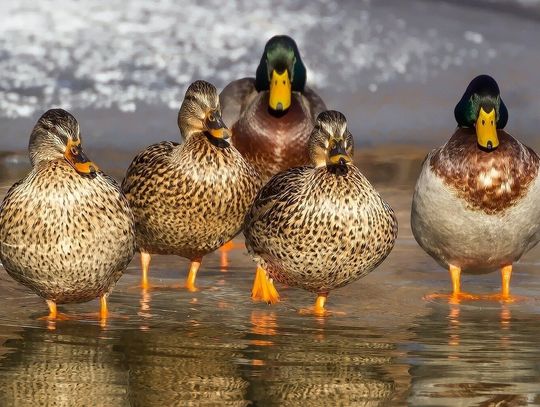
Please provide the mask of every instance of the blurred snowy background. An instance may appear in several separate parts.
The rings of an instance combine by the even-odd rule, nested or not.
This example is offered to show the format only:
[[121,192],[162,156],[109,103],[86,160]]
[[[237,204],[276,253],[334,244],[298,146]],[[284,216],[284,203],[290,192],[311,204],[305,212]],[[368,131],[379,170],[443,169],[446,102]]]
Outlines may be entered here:
[[20,0],[0,2],[0,151],[25,149],[31,128],[41,113],[48,108],[59,106],[72,111],[80,121],[86,145],[136,150],[161,139],[177,139],[176,114],[187,86],[194,79],[208,79],[221,88],[234,79],[253,75],[266,41],[271,35],[286,33],[296,39],[308,69],[308,81],[323,95],[329,107],[342,111],[348,116],[352,130],[361,144],[396,143],[436,145],[448,138],[454,126],[453,108],[471,78],[480,73],[490,73],[497,79],[510,110],[509,130],[532,145],[538,144],[537,130],[540,126],[540,0],[411,1],[391,0],[358,1],[246,0],[235,1],[199,0],[123,1]]

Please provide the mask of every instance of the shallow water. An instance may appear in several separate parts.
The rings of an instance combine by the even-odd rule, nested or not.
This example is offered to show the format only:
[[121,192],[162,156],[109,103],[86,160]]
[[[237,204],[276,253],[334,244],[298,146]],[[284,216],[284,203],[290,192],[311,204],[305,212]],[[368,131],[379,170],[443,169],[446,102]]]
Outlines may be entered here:
[[[159,288],[144,293],[139,287],[140,271],[137,255],[109,299],[113,316],[103,327],[90,313],[98,311],[98,301],[62,308],[76,319],[52,323],[39,320],[47,311],[44,302],[0,272],[0,284],[4,296],[0,326],[0,406],[59,405],[148,406],[199,404],[216,405],[412,405],[443,406],[540,405],[540,313],[538,267],[540,250],[535,249],[516,265],[512,283],[513,293],[526,299],[510,305],[496,302],[467,302],[452,305],[443,300],[427,301],[423,297],[432,292],[448,292],[450,284],[447,273],[421,251],[413,239],[408,222],[413,183],[425,151],[417,148],[404,149],[393,155],[389,149],[368,149],[356,156],[360,166],[396,210],[400,224],[399,239],[393,252],[377,270],[358,282],[331,293],[327,306],[336,313],[326,318],[300,315],[298,310],[311,304],[314,296],[299,289],[278,287],[284,301],[274,306],[251,302],[249,296],[254,268],[242,245],[242,237],[235,239],[236,247],[226,255],[220,252],[206,256],[197,280],[201,290],[193,294],[177,287],[187,275],[188,261],[176,257],[154,256],[150,280]],[[497,273],[478,276],[464,276],[463,288],[476,293],[498,292],[500,281]],[[1,161],[10,163],[11,172],[0,171],[1,194],[27,168],[24,160],[9,155]]]
[[[426,301],[425,294],[450,291],[449,275],[419,248],[410,232],[409,217],[413,185],[426,152],[447,139],[455,127],[453,108],[470,79],[481,72],[495,75],[510,111],[509,131],[536,149],[540,148],[539,128],[540,0],[301,1],[183,1],[163,0],[149,5],[145,0],[119,1],[24,0],[0,4],[0,196],[29,169],[25,149],[32,126],[44,110],[57,105],[71,110],[80,121],[86,153],[104,170],[120,179],[135,152],[156,141],[179,139],[176,121],[180,101],[189,82],[203,77],[221,88],[232,79],[253,74],[266,38],[286,31],[297,40],[309,72],[308,81],[321,93],[329,107],[344,111],[358,146],[356,162],[397,212],[401,228],[395,249],[378,269],[359,281],[330,294],[328,309],[341,312],[326,318],[299,315],[298,310],[312,304],[313,295],[297,289],[278,287],[284,302],[274,306],[251,302],[249,295],[255,267],[236,238],[236,247],[225,256],[219,252],[206,256],[197,280],[201,290],[193,295],[177,287],[187,275],[188,262],[182,258],[154,257],[150,280],[162,288],[147,292],[139,290],[140,269],[137,255],[109,299],[113,316],[104,327],[90,313],[98,311],[98,301],[61,308],[75,319],[50,324],[39,319],[47,312],[43,301],[11,280],[0,268],[0,288],[3,297],[0,319],[0,406],[84,406],[259,405],[356,405],[495,406],[540,405],[540,248],[535,248],[516,265],[511,290],[524,300],[515,303]],[[500,281],[498,273],[463,277],[464,289],[477,293],[498,292]]]

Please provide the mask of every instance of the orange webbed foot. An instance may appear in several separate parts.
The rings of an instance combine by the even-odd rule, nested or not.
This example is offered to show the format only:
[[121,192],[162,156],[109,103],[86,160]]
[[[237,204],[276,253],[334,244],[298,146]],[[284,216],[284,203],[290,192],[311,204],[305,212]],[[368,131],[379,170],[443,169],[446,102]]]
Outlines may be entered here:
[[459,303],[462,301],[471,301],[482,300],[482,296],[468,293],[464,292],[459,292],[457,293],[452,293],[448,294],[436,293],[428,294],[424,296],[424,300],[430,301],[442,299],[447,301],[448,303],[453,304]]
[[325,317],[339,315],[345,315],[345,313],[340,311],[330,311],[325,308],[326,300],[329,293],[323,293],[318,295],[314,306],[307,308],[303,308],[298,311],[302,315],[313,315],[319,317]]
[[274,304],[279,302],[280,300],[279,294],[276,289],[273,283],[273,280],[269,278],[266,272],[262,267],[258,266],[252,290],[252,299],[255,301],[261,301],[265,302],[269,304]]
[[509,304],[520,302],[523,302],[527,300],[527,298],[523,296],[517,296],[503,293],[500,293],[496,294],[490,294],[483,296],[484,299],[488,301],[494,301]]

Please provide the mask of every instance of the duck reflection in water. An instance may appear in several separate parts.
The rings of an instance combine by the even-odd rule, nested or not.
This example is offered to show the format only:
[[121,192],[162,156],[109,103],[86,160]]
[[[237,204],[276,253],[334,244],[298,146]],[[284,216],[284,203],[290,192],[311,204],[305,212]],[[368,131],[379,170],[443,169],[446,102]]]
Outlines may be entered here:
[[240,375],[234,361],[242,356],[240,350],[242,343],[237,339],[240,335],[236,330],[224,324],[208,324],[193,319],[182,323],[182,327],[172,327],[165,329],[150,329],[146,331],[130,331],[120,338],[118,350],[124,355],[126,367],[129,371],[129,400],[131,406],[184,406],[191,403],[207,405],[248,406],[245,395],[248,384]]
[[[285,406],[328,405],[361,405],[372,406],[391,402],[407,385],[402,386],[389,367],[395,355],[395,345],[369,329],[352,328],[348,333],[346,327],[336,327],[326,318],[297,320],[295,324],[289,324],[285,320],[280,324],[279,313],[258,310],[251,313],[251,328],[246,337],[248,346],[243,350],[242,374],[250,384],[247,393],[248,399],[256,405]],[[405,367],[402,373],[407,376]]]
[[107,406],[119,406],[128,404],[126,390],[129,374],[124,370],[118,354],[114,352],[110,339],[103,337],[103,330],[99,326],[87,323],[79,323],[68,321],[58,325],[56,331],[51,331],[34,328],[26,328],[21,331],[20,338],[8,340],[3,346],[9,351],[0,361],[0,406],[53,406],[57,407],[102,405]]
[[[467,405],[484,406],[504,405],[513,406],[535,404],[540,403],[540,398],[537,394],[539,377],[537,366],[538,362],[537,343],[532,343],[530,338],[537,337],[540,331],[536,317],[523,312],[523,308],[514,308],[507,304],[492,308],[463,307],[458,301],[447,305],[431,304],[431,314],[420,319],[411,330],[415,335],[411,342],[416,344],[410,353],[412,384],[408,404],[418,406],[456,406],[456,399],[466,400]],[[531,334],[531,330],[538,331],[536,335]]]

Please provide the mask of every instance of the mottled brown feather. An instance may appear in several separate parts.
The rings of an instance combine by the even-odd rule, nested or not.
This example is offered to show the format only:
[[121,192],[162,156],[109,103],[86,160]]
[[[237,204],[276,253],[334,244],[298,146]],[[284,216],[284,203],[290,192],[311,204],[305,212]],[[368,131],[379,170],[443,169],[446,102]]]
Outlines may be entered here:
[[533,181],[537,177],[540,160],[535,152],[515,139],[503,130],[498,130],[499,147],[489,152],[482,150],[478,145],[475,130],[471,129],[459,128],[446,144],[434,152],[430,160],[430,168],[473,209],[481,210],[488,214],[499,213],[511,207],[525,195]]
[[384,260],[393,248],[398,229],[397,220],[393,210],[381,197],[355,166],[350,165],[347,171],[339,173],[326,167],[321,168],[303,167],[292,168],[275,176],[261,189],[245,219],[244,230],[247,248],[269,274],[279,282],[318,293],[341,287],[368,274]]
[[243,218],[261,183],[259,175],[232,145],[218,146],[202,133],[191,136],[182,144],[163,142],[150,146],[134,159],[128,170],[122,187],[133,210],[136,222],[136,238],[139,249],[151,253],[177,255],[192,259],[203,256],[213,251],[235,236],[241,229]]
[[0,258],[7,272],[17,281],[30,288],[43,298],[59,303],[84,302],[109,293],[133,257],[135,248],[134,223],[132,212],[116,181],[102,172],[98,172],[95,176],[85,176],[78,173],[63,159],[42,162],[34,167],[28,175],[9,190],[0,208]]

